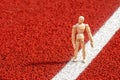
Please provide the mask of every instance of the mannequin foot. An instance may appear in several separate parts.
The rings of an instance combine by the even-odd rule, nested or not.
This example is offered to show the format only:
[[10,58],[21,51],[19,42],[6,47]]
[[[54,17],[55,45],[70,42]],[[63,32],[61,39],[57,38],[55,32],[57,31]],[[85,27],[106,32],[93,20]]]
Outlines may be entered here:
[[78,60],[79,59],[75,58],[74,57],[73,62],[77,62]]
[[87,60],[83,59],[82,62],[85,63],[86,61]]

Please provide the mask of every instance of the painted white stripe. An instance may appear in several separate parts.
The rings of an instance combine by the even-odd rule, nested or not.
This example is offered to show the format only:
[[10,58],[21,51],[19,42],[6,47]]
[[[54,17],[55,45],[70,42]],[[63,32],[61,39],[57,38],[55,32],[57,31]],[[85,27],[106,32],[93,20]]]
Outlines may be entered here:
[[[110,18],[98,31],[94,36],[93,38],[94,40],[94,48],[91,48],[89,40],[86,44],[86,51],[87,55],[86,59],[87,59],[86,63],[83,63],[79,61],[80,62],[75,62],[71,61],[73,60],[73,58],[66,64],[62,70],[60,70],[60,71],[57,75],[52,78],[52,80],[75,80],[80,74],[91,62],[99,53],[102,49],[109,41],[111,38],[115,33],[117,31],[120,29],[120,8],[118,8],[115,12]],[[78,60],[82,60],[81,49],[78,54]]]

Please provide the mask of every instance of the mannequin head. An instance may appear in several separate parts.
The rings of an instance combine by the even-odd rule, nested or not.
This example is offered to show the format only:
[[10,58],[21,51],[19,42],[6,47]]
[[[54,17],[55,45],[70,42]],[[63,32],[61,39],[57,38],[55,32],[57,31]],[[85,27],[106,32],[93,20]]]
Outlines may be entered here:
[[84,22],[84,17],[83,16],[79,16],[78,20],[78,24],[79,22],[80,24]]

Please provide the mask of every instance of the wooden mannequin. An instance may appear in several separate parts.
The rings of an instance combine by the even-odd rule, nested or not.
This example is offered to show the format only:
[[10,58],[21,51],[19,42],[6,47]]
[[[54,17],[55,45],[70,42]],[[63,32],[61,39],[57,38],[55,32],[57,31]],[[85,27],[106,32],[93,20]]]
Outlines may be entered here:
[[72,31],[72,40],[73,48],[75,49],[74,54],[74,61],[77,61],[77,56],[79,48],[80,45],[82,49],[83,62],[85,63],[86,53],[84,39],[84,31],[87,31],[88,36],[91,43],[91,47],[93,47],[93,40],[90,28],[88,24],[83,23],[84,21],[84,17],[83,16],[79,16],[78,21],[78,23],[74,25],[73,24]]

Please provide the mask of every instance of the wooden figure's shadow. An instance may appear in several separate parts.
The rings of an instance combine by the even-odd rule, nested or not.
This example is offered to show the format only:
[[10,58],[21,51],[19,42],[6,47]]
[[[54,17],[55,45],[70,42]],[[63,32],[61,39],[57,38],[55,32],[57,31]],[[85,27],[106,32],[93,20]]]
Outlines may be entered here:
[[69,61],[53,61],[49,62],[51,61],[45,61],[47,62],[44,61],[42,62],[30,62],[27,64],[24,65],[27,66],[33,66],[46,65],[54,65],[61,64],[65,64]]

